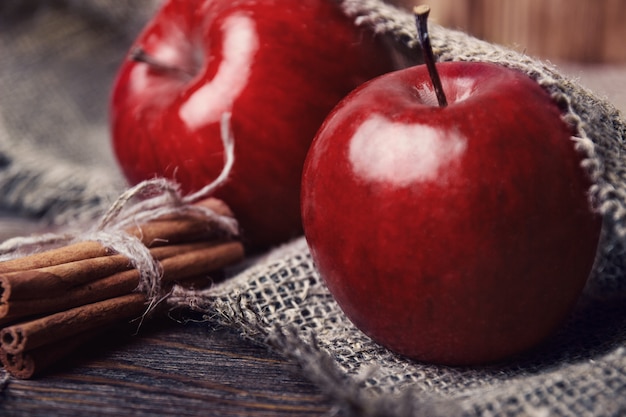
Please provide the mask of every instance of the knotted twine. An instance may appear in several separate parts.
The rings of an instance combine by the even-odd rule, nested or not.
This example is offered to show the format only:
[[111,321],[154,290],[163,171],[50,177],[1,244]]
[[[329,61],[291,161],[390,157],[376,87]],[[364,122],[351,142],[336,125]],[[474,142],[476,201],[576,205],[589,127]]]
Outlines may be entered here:
[[[626,413],[626,290],[624,256],[624,241],[626,233],[626,123],[616,108],[560,74],[555,67],[511,50],[472,38],[464,33],[431,25],[431,42],[438,61],[476,61],[496,63],[526,73],[548,92],[563,112],[563,118],[576,132],[571,144],[581,153],[583,167],[594,183],[589,191],[590,207],[605,218],[601,244],[594,270],[584,294],[568,322],[543,346],[508,362],[480,368],[445,367],[407,360],[377,345],[352,325],[331,296],[313,263],[305,240],[301,238],[269,253],[253,266],[227,281],[203,291],[190,291],[176,286],[167,301],[173,306],[192,308],[205,314],[206,318],[239,329],[244,337],[262,342],[299,363],[308,377],[333,399],[339,410],[349,415],[380,416],[605,416]],[[383,36],[391,37],[400,50],[417,51],[417,35],[412,14],[376,0],[344,0],[339,3],[355,23]]]
[[234,148],[235,144],[230,127],[230,113],[223,113],[221,120],[221,137],[224,149],[224,165],[218,177],[197,192],[183,196],[178,183],[161,177],[144,181],[124,191],[96,223],[83,231],[79,225],[74,225],[74,230],[26,237],[18,237],[7,240],[0,245],[0,261],[11,259],[42,251],[85,241],[96,241],[104,247],[129,259],[130,264],[139,272],[139,284],[136,290],[147,294],[147,305],[146,314],[150,312],[162,298],[161,289],[162,269],[159,262],[152,256],[148,247],[142,243],[141,239],[126,232],[133,226],[172,216],[181,216],[198,219],[212,226],[216,232],[233,237],[239,234],[237,221],[232,217],[221,215],[209,208],[192,204],[210,196],[227,181],[234,162]]

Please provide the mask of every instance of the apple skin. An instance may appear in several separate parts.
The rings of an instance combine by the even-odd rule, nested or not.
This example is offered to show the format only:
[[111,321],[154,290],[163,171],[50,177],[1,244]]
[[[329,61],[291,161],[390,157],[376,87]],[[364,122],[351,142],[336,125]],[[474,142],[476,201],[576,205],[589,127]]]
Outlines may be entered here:
[[220,133],[220,118],[226,112],[231,113],[231,124],[235,145],[235,162],[229,180],[215,195],[228,203],[240,223],[244,240],[250,247],[263,248],[302,234],[299,199],[302,168],[308,147],[328,112],[350,91],[365,81],[395,68],[391,54],[379,39],[355,26],[331,0],[197,0],[168,0],[134,43],[132,50],[140,48],[155,61],[178,70],[166,70],[128,59],[122,64],[113,88],[110,113],[113,150],[125,176],[133,184],[156,176],[176,179],[185,193],[196,191],[217,178],[224,165],[224,156]]
[[555,330],[572,309],[585,284],[594,261],[601,229],[601,217],[592,212],[587,194],[590,183],[560,111],[543,89],[523,73],[486,63],[442,63],[437,65],[449,105],[438,108],[425,65],[413,67],[378,77],[355,90],[333,110],[314,139],[305,163],[302,190],[303,225],[312,256],[328,288],[349,319],[372,339],[398,353],[420,361],[451,365],[474,365],[501,361],[536,346]]

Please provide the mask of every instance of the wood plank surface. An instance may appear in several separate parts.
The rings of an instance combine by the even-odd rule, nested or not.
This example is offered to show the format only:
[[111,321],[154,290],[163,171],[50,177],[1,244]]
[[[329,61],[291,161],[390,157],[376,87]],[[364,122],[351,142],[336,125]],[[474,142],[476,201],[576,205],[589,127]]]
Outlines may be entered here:
[[[143,325],[137,334],[127,330],[104,335],[85,346],[78,352],[41,376],[31,380],[10,379],[5,387],[0,387],[0,417],[130,416],[149,417],[170,416],[248,416],[252,417],[313,416],[327,415],[332,407],[319,390],[304,377],[298,367],[263,346],[241,338],[235,331],[208,323],[190,322],[183,324],[165,318],[153,320]],[[0,242],[13,236],[50,231],[41,225],[0,212]]]
[[72,358],[64,361],[43,376],[33,380],[10,379],[0,394],[0,415],[4,417],[15,416],[192,416],[312,416],[327,415],[332,407],[319,390],[305,379],[297,366],[268,351],[265,347],[243,339],[232,330],[205,323],[180,324],[168,319],[152,321],[141,329],[138,335],[116,332],[106,339],[101,338],[86,346]]

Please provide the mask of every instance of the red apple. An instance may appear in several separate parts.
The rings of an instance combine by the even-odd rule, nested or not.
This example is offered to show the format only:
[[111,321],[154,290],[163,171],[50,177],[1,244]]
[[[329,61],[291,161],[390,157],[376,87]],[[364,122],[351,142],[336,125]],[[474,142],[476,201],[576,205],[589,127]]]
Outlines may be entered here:
[[550,96],[525,74],[493,64],[460,62],[437,64],[448,105],[440,107],[426,66],[416,66],[381,76],[356,89],[333,110],[314,139],[305,163],[302,190],[302,206],[305,235],[315,262],[332,295],[351,321],[371,338],[394,351],[419,360],[453,365],[486,363],[500,360],[534,347],[554,331],[571,310],[583,288],[594,262],[601,226],[600,218],[592,212],[587,194],[591,183],[581,166],[581,157],[574,147],[571,132]]
[[114,86],[111,107],[111,121],[114,150],[125,175],[132,184],[158,175],[178,180],[186,193],[195,191],[216,179],[223,167],[224,161],[219,122],[223,114],[230,113],[235,147],[235,163],[228,181],[215,195],[229,203],[240,223],[245,238],[251,246],[265,246],[280,242],[301,233],[299,200],[302,165],[311,140],[327,114],[341,98],[362,82],[393,69],[390,53],[373,35],[355,27],[334,2],[327,0],[168,0],[133,45],[134,58],[123,63]]

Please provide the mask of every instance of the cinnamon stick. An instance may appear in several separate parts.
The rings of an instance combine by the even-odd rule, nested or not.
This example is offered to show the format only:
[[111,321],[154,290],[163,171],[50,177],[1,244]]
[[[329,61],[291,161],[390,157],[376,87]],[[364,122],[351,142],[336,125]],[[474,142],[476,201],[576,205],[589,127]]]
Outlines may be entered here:
[[[140,279],[139,271],[135,269],[129,269],[95,281],[72,288],[62,294],[51,297],[41,297],[33,299],[6,299],[3,304],[0,298],[0,325],[5,325],[21,318],[43,313],[56,312],[126,294],[136,290]],[[163,272],[161,282],[170,282],[174,280],[182,280],[199,275],[206,275],[223,268],[243,258],[243,245],[239,242],[202,242],[193,244],[181,245],[174,245],[151,249],[151,254],[160,261]],[[194,262],[194,265],[186,265],[185,262]]]
[[132,265],[128,258],[122,255],[112,255],[86,259],[33,270],[12,272],[0,275],[0,300],[17,299],[28,299],[51,296],[59,294],[74,286],[86,283],[121,271],[130,269]]
[[[151,221],[142,225],[131,228],[125,230],[127,233],[140,239],[143,244],[149,247],[165,243],[169,244],[185,242],[190,242],[210,238],[215,236],[215,228],[205,220],[194,218],[180,218],[171,216],[167,218]],[[234,217],[234,215],[228,206],[221,200],[214,198],[208,198],[195,203],[195,205],[209,209],[221,216]]]
[[223,243],[212,247],[184,253],[174,257],[164,259],[161,263],[163,270],[162,282],[170,282],[177,279],[186,278],[223,268],[243,259],[244,255],[244,248],[242,243],[237,241]]
[[0,349],[0,362],[9,373],[13,376],[20,379],[29,379],[39,374],[62,359],[78,349],[83,344],[103,333],[101,329],[94,329],[74,336],[68,339],[62,340],[58,342],[31,350],[13,354]]
[[[85,241],[18,259],[0,263],[0,327],[4,327],[0,332],[0,361],[11,374],[19,378],[29,378],[84,342],[86,337],[100,333],[103,328],[139,317],[148,313],[147,303],[151,301],[141,287],[141,274],[124,255],[114,253],[97,242]],[[128,228],[125,232],[138,238],[150,251],[151,256],[160,263],[159,290],[162,295],[176,282],[193,285],[205,285],[211,276],[245,257],[242,242],[232,240],[210,222],[191,216],[171,216]],[[234,216],[227,205],[220,200],[211,198],[196,204],[212,209],[218,215]]]
[[0,262],[0,273],[8,273],[12,272],[32,270],[92,258],[110,255],[114,253],[104,248],[100,243],[93,241],[85,241],[38,253],[11,260]]
[[15,355],[49,344],[66,339],[85,331],[115,323],[133,317],[139,317],[145,310],[146,296],[139,293],[134,293],[78,307],[28,322],[6,327],[0,331],[0,349],[6,353]]
[[[124,230],[125,232],[139,239],[145,246],[152,246],[167,243],[171,244],[176,243],[197,241],[215,235],[214,230],[203,220],[192,218],[171,218],[156,220]],[[26,271],[70,263],[87,259],[112,255],[110,251],[97,242],[91,241],[85,241],[7,261],[0,262],[0,274],[21,271]],[[233,217],[233,214],[225,203],[215,198],[208,198],[195,204],[210,209],[219,215]]]
[[[102,277],[130,269],[132,265],[128,259],[121,255],[107,256],[87,259],[49,267],[32,270],[0,274],[0,313],[2,303],[9,300],[41,298],[64,292],[68,289],[83,284],[94,281]],[[173,245],[158,247],[150,249],[151,255],[158,260],[184,253],[203,247],[214,246],[216,242],[201,242],[183,245]]]

